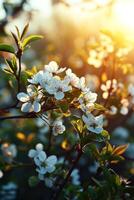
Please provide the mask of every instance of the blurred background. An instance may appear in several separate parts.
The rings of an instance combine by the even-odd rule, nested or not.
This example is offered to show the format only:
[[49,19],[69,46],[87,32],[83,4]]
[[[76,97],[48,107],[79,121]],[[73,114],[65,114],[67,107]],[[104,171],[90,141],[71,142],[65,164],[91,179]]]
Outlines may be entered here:
[[[117,164],[117,171],[134,181],[134,136],[133,132],[134,128],[134,124],[133,103],[126,106],[121,100],[127,97],[126,88],[130,83],[134,84],[134,62],[133,58],[134,32],[134,0],[0,0],[0,43],[14,43],[10,36],[10,32],[15,30],[15,25],[18,26],[21,31],[26,23],[30,23],[28,34],[40,34],[44,36],[44,39],[33,44],[31,48],[23,55],[23,71],[28,70],[29,71],[42,69],[44,65],[53,60],[63,67],[70,67],[79,76],[85,76],[91,90],[98,92],[98,102],[107,105],[107,99],[101,86],[106,83],[107,80],[116,79],[118,83],[126,85],[125,87],[119,89],[113,96],[108,105],[108,109],[114,109],[105,122],[106,129],[110,131],[112,143],[115,144],[124,144],[129,143],[129,146],[125,156],[129,162],[124,162],[124,165]],[[13,140],[19,143],[21,139],[17,135],[19,131],[24,132],[33,139],[35,137],[35,128],[36,126],[36,131],[41,128],[35,122],[31,123],[29,128],[29,122],[26,122],[24,127],[23,121],[19,122],[19,127],[14,128],[15,133],[12,139],[10,133],[15,122],[6,122],[1,127],[0,134],[1,140],[7,141]],[[13,101],[14,92],[12,87],[13,83],[11,77],[8,82],[8,77],[1,69],[0,87],[0,106],[3,107]],[[13,187],[15,192],[18,186],[11,182],[10,182],[4,187],[2,182],[1,191],[6,191]],[[0,67],[5,66],[3,56],[8,58],[11,55],[4,53],[0,53]],[[96,163],[92,162],[89,172],[94,174],[97,167]],[[114,77],[113,74],[113,60],[116,59],[116,63],[114,69]],[[118,113],[114,112],[117,107],[120,109]],[[26,186],[24,194],[28,192]],[[1,193],[2,200],[5,200],[2,195],[5,193]],[[127,107],[128,111],[123,109]],[[118,94],[120,98],[116,98]],[[42,189],[38,187],[38,191]],[[10,174],[12,178],[14,175]],[[20,191],[22,195],[23,190]],[[112,104],[114,107],[110,107]],[[15,199],[14,197],[9,199]],[[12,112],[15,113],[14,109]],[[33,192],[32,190],[29,195]]]

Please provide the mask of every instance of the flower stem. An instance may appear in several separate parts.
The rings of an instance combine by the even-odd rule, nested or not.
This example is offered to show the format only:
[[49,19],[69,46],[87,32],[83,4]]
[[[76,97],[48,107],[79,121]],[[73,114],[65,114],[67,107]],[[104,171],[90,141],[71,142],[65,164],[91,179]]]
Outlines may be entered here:
[[67,174],[65,179],[64,180],[61,185],[60,184],[56,192],[52,195],[51,200],[58,200],[61,193],[68,181],[72,172],[80,159],[83,153],[81,148],[80,150],[79,148],[78,153],[78,154],[74,162],[73,163],[72,167],[70,169]]
[[18,52],[18,59],[19,63],[18,68],[18,74],[17,78],[18,88],[18,94],[20,91],[20,86],[21,72],[21,61],[22,53],[21,50],[19,54]]

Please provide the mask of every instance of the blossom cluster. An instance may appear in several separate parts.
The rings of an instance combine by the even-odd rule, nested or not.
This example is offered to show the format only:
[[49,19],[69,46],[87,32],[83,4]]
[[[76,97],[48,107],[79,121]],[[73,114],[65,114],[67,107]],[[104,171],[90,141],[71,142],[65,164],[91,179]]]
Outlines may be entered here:
[[[102,121],[102,116],[96,118],[90,113],[93,111],[94,107],[94,103],[95,103],[97,99],[97,95],[96,93],[91,91],[89,87],[87,87],[86,82],[84,77],[80,77],[80,78],[75,74],[74,74],[70,68],[66,69],[67,68],[60,68],[56,62],[52,61],[47,65],[45,65],[44,70],[41,70],[32,76],[32,78],[28,79],[29,84],[27,88],[27,93],[22,92],[18,93],[17,98],[22,102],[21,111],[24,112],[31,112],[40,113],[42,112],[42,108],[46,102],[46,96],[47,98],[52,98],[56,101],[62,101],[64,98],[66,101],[66,96],[67,92],[70,96],[71,95],[75,89],[79,91],[79,93],[78,97],[74,97],[75,101],[78,105],[78,108],[82,110],[86,116],[90,114],[91,120],[93,124],[87,124],[90,122],[83,117],[84,118],[82,118],[88,128],[92,126],[96,127],[101,126],[100,132],[98,132],[95,128],[91,130],[95,133],[100,133],[102,129],[103,124]],[[53,124],[53,131],[54,135],[62,134],[65,130],[65,128],[61,121],[56,120]]]
[[112,105],[110,107],[109,114],[114,115],[119,111],[119,113],[123,115],[127,115],[130,109],[133,107],[134,103],[134,84],[130,83],[126,88],[125,85],[121,82],[117,82],[117,80],[115,79],[111,80],[107,80],[106,83],[101,85],[101,90],[103,91],[102,96],[105,99],[107,99],[112,96],[116,97],[117,94],[118,96],[119,104],[118,106]]
[[17,149],[15,144],[13,144],[3,143],[1,146],[1,150],[5,160],[7,163],[11,163],[13,160],[17,155]]
[[52,155],[47,157],[46,153],[45,152],[44,150],[43,152],[43,145],[39,143],[39,144],[36,145],[35,149],[33,149],[29,150],[28,155],[28,156],[34,160],[34,164],[36,165],[36,172],[37,170],[39,180],[44,181],[46,186],[51,187],[52,187],[53,183],[53,181],[52,177],[49,177],[50,174],[54,172],[56,168],[57,158],[55,155]]
[[122,47],[117,48],[116,44],[114,42],[111,37],[107,35],[102,33],[100,36],[100,38],[99,42],[97,41],[93,44],[93,48],[90,49],[88,58],[87,60],[88,64],[89,64],[95,67],[95,68],[99,68],[103,65],[104,61],[110,54],[115,53],[115,56],[119,59],[121,59],[127,55],[132,50],[132,46]]

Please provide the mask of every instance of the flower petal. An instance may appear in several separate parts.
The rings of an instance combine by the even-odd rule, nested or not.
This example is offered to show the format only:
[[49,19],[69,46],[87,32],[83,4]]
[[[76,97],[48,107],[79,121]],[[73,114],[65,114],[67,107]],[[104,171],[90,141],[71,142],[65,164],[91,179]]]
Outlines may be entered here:
[[53,165],[48,165],[50,166],[46,166],[46,169],[48,173],[52,173],[55,169],[55,166]]
[[41,162],[37,156],[35,158],[34,156],[34,161],[37,166],[40,166],[41,164]]
[[38,168],[36,168],[36,171],[40,174],[42,175],[46,174],[47,171],[46,168],[42,167]]
[[33,111],[37,113],[38,112],[40,112],[41,108],[41,104],[37,101],[34,101],[33,106]]
[[22,102],[26,102],[30,100],[29,96],[25,93],[23,92],[21,92],[17,94],[18,101],[19,100]]
[[29,149],[28,155],[30,158],[34,158],[37,154],[37,151],[33,149],[31,149],[30,151]]
[[42,151],[43,149],[43,145],[40,143],[39,142],[36,146],[36,150],[38,151]]
[[64,98],[64,93],[60,91],[61,92],[56,92],[55,95],[54,95],[57,100],[60,100]]
[[40,161],[43,162],[46,160],[46,153],[44,151],[40,151],[38,155]]
[[46,159],[46,161],[47,165],[55,165],[57,161],[57,157],[54,155],[50,156]]
[[33,105],[29,102],[30,103],[24,103],[21,108],[21,111],[24,112],[32,112],[33,111],[32,106]]

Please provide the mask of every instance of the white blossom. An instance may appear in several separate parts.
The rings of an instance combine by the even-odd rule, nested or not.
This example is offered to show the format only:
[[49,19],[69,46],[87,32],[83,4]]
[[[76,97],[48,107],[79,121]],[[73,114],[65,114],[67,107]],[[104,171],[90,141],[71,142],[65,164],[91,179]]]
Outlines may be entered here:
[[121,114],[123,115],[127,115],[129,110],[128,109],[129,104],[128,99],[125,99],[125,98],[121,100],[121,104],[122,104],[120,111]]
[[49,94],[54,95],[54,97],[58,100],[59,100],[63,99],[65,95],[64,93],[72,90],[72,88],[69,84],[69,81],[68,80],[64,80],[52,79],[51,82],[51,84],[46,86],[46,89]]
[[95,102],[97,98],[97,94],[90,91],[86,91],[88,92],[83,92],[79,99],[80,107],[84,112],[89,111],[91,111],[93,109],[94,105]]
[[74,74],[70,68],[66,70],[66,74],[65,79],[69,80],[72,86],[77,87],[79,80],[79,78],[75,75],[77,74]]
[[83,121],[86,125],[87,129],[92,132],[98,134],[102,132],[103,130],[103,115],[101,115],[94,117],[91,113],[87,113],[87,114],[82,116]]
[[3,143],[1,146],[1,148],[4,158],[7,162],[11,163],[13,160],[17,155],[17,149],[15,144],[13,144]]
[[39,167],[36,168],[36,170],[39,174],[43,175],[47,173],[51,173],[55,170],[55,166],[57,162],[57,157],[54,155],[52,155],[48,157],[47,156],[45,160],[41,161],[41,164],[37,166]]
[[120,110],[120,113],[123,115],[127,115],[128,113],[128,108],[124,106],[122,106]]
[[48,158],[46,154],[44,150],[43,152],[43,145],[39,143],[39,144],[36,145],[35,149],[33,149],[29,150],[28,155],[29,157],[34,159],[34,162],[36,166],[36,170],[38,173],[38,178],[41,180],[45,181],[45,182],[48,187],[52,185],[50,183],[52,180],[48,178],[47,178],[46,174],[49,174],[55,171],[56,167],[55,166],[57,162],[57,157],[54,155],[48,156]]
[[109,92],[113,92],[112,93],[116,91],[117,89],[118,84],[117,86],[117,80],[115,79],[112,80],[107,80],[106,83],[101,85],[101,89],[103,92],[103,98],[106,99],[108,98]]
[[79,170],[78,169],[74,169],[71,174],[72,182],[73,185],[80,185],[80,179]]
[[41,109],[41,105],[40,101],[43,95],[41,91],[40,92],[40,87],[37,88],[33,85],[29,85],[27,88],[27,93],[21,92],[17,94],[17,98],[23,103],[21,107],[21,111],[24,112],[33,112],[33,111],[37,113],[38,111],[39,113]]
[[53,124],[53,129],[52,127],[53,135],[57,136],[58,134],[62,134],[65,130],[66,129],[64,125],[63,124],[63,123],[61,119],[56,119]]
[[112,105],[111,107],[110,105],[110,109],[109,113],[112,115],[118,114],[117,113],[118,110],[116,106]]
[[33,149],[29,150],[28,155],[30,158],[33,158],[36,165],[40,166],[41,162],[45,161],[46,157],[46,154],[43,150],[43,145],[39,143],[39,144],[36,145],[35,149]]
[[48,65],[45,65],[44,70],[45,68],[45,71],[55,74],[58,74],[63,72],[63,70],[64,72],[66,68],[60,68],[60,70],[58,65],[55,61],[51,61],[51,63],[50,61]]
[[44,74],[43,70],[40,71],[34,75],[33,75],[32,79],[28,79],[28,82],[34,84],[39,84],[40,82],[43,78]]

